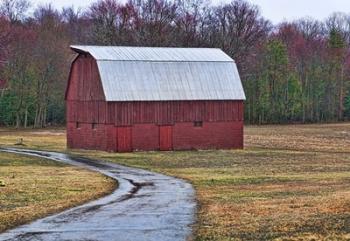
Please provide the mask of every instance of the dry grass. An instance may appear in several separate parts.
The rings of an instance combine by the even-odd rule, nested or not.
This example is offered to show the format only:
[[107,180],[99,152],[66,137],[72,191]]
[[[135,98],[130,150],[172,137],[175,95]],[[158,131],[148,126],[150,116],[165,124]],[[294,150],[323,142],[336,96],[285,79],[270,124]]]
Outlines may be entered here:
[[[196,240],[350,240],[350,124],[331,124],[323,125],[268,126],[246,128],[245,142],[247,148],[243,151],[215,151],[148,153],[118,154],[90,151],[74,151],[74,153],[161,172],[189,180],[196,187],[199,204]],[[41,147],[37,136],[31,134],[26,137],[28,145],[37,148],[64,149],[64,141],[55,136],[51,137],[51,141],[57,143],[51,146]],[[0,131],[0,143],[9,137],[3,138]],[[10,132],[7,136],[18,136],[18,134]]]
[[18,225],[26,223],[32,220],[52,214],[57,212],[97,198],[111,192],[115,187],[115,182],[99,174],[92,172],[50,161],[38,158],[26,157],[0,152],[0,179],[4,185],[0,189],[0,232]]
[[19,147],[14,145],[22,139],[24,144],[23,148],[29,148],[47,150],[54,150],[58,151],[62,150],[66,148],[66,139],[65,132],[63,128],[59,129],[41,130],[36,130],[30,129],[24,130],[20,130],[0,128],[0,146],[12,146]]
[[271,149],[296,150],[303,151],[342,152],[350,152],[350,126],[347,122],[343,124],[311,125],[297,125],[277,126],[249,127],[246,131],[246,143],[248,147],[258,147]]

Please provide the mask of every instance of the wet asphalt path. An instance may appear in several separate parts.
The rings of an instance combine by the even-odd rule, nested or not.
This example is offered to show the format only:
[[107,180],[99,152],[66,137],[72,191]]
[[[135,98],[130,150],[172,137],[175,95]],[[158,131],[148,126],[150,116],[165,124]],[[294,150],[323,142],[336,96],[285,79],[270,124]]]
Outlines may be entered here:
[[190,184],[182,180],[147,171],[105,162],[70,156],[66,154],[51,152],[11,149],[0,149],[1,151],[41,157],[97,171],[118,181],[119,187],[111,194],[105,197],[78,207],[70,209],[61,213],[38,220],[9,231],[0,235],[0,241],[8,240],[29,241],[70,241],[74,240],[83,241],[175,241],[191,239],[191,226],[194,222],[196,205],[194,190]]

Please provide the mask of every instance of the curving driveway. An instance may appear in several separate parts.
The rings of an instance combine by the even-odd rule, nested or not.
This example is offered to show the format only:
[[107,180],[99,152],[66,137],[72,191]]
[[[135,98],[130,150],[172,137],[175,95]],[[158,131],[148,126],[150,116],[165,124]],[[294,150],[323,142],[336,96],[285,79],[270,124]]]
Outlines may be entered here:
[[52,216],[47,217],[9,231],[0,235],[0,241],[8,240],[63,241],[73,240],[84,241],[168,241],[187,240],[191,238],[191,226],[194,222],[196,205],[194,190],[190,184],[182,180],[151,172],[110,163],[75,157],[60,153],[7,148],[0,151],[41,157],[97,171],[118,181],[120,186],[111,194],[103,198]]

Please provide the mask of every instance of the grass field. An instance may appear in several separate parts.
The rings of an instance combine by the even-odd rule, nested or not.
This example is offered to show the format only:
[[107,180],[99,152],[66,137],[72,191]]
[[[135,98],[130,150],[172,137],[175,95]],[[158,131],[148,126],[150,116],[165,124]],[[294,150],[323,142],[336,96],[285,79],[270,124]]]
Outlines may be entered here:
[[[196,189],[199,206],[195,240],[350,240],[350,124],[330,124],[328,125],[299,125],[247,127],[245,131],[245,150],[181,152],[162,152],[119,154],[90,151],[73,151],[74,153],[156,171],[183,178],[190,181]],[[54,131],[52,136],[48,130],[37,132],[29,131],[21,132],[0,130],[0,144],[12,145],[21,136],[28,147],[57,150],[65,150],[64,134],[62,130]],[[47,138],[44,145],[40,141],[42,137]]]
[[38,158],[34,158],[0,152],[0,232],[15,226],[26,223],[30,221],[86,202],[95,199],[112,191],[115,187],[115,182],[99,174],[78,168],[65,165],[56,162]]

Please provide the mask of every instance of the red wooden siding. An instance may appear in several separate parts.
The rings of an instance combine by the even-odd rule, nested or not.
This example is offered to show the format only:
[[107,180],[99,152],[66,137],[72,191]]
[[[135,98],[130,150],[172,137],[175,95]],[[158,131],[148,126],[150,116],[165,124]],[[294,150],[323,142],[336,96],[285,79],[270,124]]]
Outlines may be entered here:
[[74,62],[71,68],[70,79],[67,89],[66,100],[70,101],[74,100],[87,101],[97,100],[104,101],[105,99],[102,86],[99,75],[99,73],[96,61],[89,55],[85,57],[81,54]]
[[152,102],[114,102],[92,101],[67,101],[70,108],[66,115],[69,122],[75,121],[89,123],[95,122],[100,123],[113,124],[117,126],[127,126],[135,124],[144,124],[155,123],[161,125],[171,125],[177,122],[204,121],[209,122],[243,121],[243,101],[186,101]]

